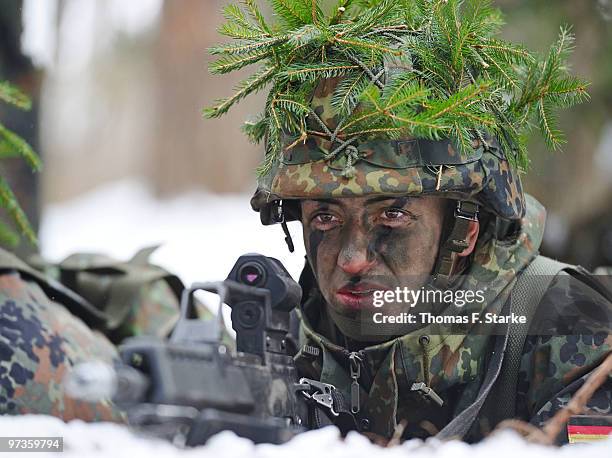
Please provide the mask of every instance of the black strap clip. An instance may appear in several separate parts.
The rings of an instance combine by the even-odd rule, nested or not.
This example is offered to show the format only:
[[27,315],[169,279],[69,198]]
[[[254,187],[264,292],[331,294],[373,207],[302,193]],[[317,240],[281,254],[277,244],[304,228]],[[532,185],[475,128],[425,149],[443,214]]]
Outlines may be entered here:
[[332,394],[332,391],[337,389],[333,385],[306,378],[301,378],[296,388],[296,392],[301,392],[304,397],[308,400],[313,401],[329,410],[334,417],[339,415],[334,408],[334,402]]
[[271,214],[273,222],[280,223],[285,236],[285,241],[287,245],[290,252],[293,253],[295,249],[290,233],[288,228],[283,206],[283,200],[276,201]]
[[478,205],[474,203],[465,201],[458,201],[456,209],[454,214],[455,218],[465,219],[465,220],[477,222],[479,218],[477,218],[479,211]]

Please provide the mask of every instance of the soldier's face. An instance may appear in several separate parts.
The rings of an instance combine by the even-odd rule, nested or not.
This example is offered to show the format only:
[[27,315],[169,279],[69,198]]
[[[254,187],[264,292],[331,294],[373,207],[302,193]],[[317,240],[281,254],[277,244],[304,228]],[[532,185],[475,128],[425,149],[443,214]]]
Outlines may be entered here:
[[307,255],[321,291],[329,306],[340,314],[349,316],[372,307],[374,290],[390,290],[398,287],[419,288],[426,283],[436,261],[447,200],[435,197],[398,197],[379,196],[315,200],[306,200],[301,203],[303,229]]

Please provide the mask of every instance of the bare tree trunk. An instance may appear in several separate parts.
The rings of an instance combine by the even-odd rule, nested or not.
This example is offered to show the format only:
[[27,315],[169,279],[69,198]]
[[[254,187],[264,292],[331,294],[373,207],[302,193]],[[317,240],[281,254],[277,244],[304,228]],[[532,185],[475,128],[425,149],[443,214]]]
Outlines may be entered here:
[[[155,137],[149,173],[159,194],[167,195],[194,188],[205,188],[213,192],[234,192],[251,190],[254,185],[254,169],[261,157],[262,149],[249,144],[239,128],[250,113],[254,114],[261,110],[264,101],[261,96],[252,97],[221,120],[204,120],[201,114],[202,108],[212,103],[214,99],[230,95],[234,84],[240,80],[236,75],[224,76],[211,76],[207,68],[211,58],[206,49],[219,41],[219,36],[216,30],[223,20],[220,13],[226,0],[184,0],[165,2],[157,46],[158,89],[157,126],[151,134]],[[241,77],[249,74],[249,68]]]

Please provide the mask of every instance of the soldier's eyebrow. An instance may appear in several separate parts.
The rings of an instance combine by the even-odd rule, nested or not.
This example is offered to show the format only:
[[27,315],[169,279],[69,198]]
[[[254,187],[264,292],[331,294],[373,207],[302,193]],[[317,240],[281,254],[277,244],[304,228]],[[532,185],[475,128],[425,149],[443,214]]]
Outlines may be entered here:
[[325,199],[314,199],[310,201],[313,202],[317,204],[326,204],[331,205],[342,206],[342,203],[340,199],[333,199],[329,198]]
[[375,196],[370,198],[365,201],[365,205],[369,205],[375,203],[387,201],[394,201],[401,202],[401,206],[402,206],[414,199],[421,197],[419,196]]

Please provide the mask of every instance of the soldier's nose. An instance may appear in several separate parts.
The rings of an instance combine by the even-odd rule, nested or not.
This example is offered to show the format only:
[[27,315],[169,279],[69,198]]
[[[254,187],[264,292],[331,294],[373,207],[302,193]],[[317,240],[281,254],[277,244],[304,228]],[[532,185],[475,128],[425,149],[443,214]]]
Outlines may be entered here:
[[344,245],[338,256],[337,265],[346,273],[350,275],[362,274],[365,273],[372,268],[375,263],[375,254],[370,252],[368,240],[364,237],[360,236],[352,236]]

